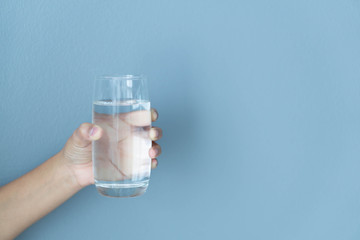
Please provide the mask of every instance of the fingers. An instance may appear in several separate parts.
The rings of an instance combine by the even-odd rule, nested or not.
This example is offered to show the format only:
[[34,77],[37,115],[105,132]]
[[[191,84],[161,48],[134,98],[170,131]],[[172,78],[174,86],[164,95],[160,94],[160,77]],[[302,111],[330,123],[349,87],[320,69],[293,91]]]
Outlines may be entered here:
[[150,135],[151,140],[155,141],[160,139],[162,136],[162,129],[157,127],[152,127],[149,132],[149,137]]
[[150,150],[149,151],[149,156],[152,158],[151,163],[151,168],[154,169],[156,168],[158,164],[158,160],[155,158],[158,157],[161,153],[161,148],[157,143],[153,142],[152,144],[153,144]]
[[[157,143],[153,142],[153,145],[151,149],[150,150],[150,157],[152,157],[151,164],[151,168],[154,169],[158,166],[158,160],[155,158],[161,154],[161,148]],[[149,134],[151,139],[154,141],[160,139],[162,136],[162,131],[161,129],[156,127],[152,127]],[[152,108],[151,109],[151,118],[152,122],[156,121],[158,119],[159,115],[156,109]]]
[[151,160],[151,168],[154,169],[157,167],[158,163],[157,159],[155,158]]
[[151,119],[153,122],[157,120],[159,116],[159,115],[156,109],[152,108],[151,109]]
[[[152,147],[149,151],[149,154],[152,159],[151,160],[151,168],[154,169],[158,166],[158,160],[155,158],[158,157],[161,153],[161,146],[154,142],[152,143]],[[149,135],[152,141],[159,140],[162,136],[162,129],[161,129],[157,127],[152,127],[150,130]],[[154,110],[152,107],[151,112],[151,119],[152,121],[156,121],[158,118],[158,113],[155,108]]]
[[161,149],[160,145],[156,144],[158,143],[153,142],[152,145],[152,146],[149,151],[149,155],[151,158],[155,158],[159,156],[161,153]]
[[157,120],[159,115],[157,111],[157,110],[152,108],[151,111],[143,110],[135,111],[127,113],[123,113],[118,116],[126,123],[130,125],[142,127],[149,126],[151,123],[151,121],[155,121]]
[[80,125],[80,127],[75,130],[72,136],[72,139],[75,145],[82,148],[89,146],[91,143],[91,141],[100,139],[103,133],[103,131],[99,126],[89,123],[84,123]]
[[122,114],[121,118],[122,117],[123,117],[125,122],[131,125],[142,127],[149,126],[151,123],[151,119],[150,112],[145,110],[141,110],[139,111],[134,111],[126,114]]

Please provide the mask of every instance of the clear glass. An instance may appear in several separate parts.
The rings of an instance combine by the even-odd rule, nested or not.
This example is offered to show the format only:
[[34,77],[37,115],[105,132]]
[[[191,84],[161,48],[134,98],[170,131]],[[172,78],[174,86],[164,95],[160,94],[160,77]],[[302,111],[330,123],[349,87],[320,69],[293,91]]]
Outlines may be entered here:
[[145,76],[141,75],[121,75],[119,76],[103,76],[96,79],[94,92],[93,111],[93,123],[100,126],[103,130],[103,136],[98,140],[93,142],[93,167],[96,189],[103,195],[113,197],[131,197],[138,196],[145,193],[149,183],[151,168],[151,159],[149,156],[149,150],[152,144],[149,134],[151,123],[150,103],[148,94],[147,81]]

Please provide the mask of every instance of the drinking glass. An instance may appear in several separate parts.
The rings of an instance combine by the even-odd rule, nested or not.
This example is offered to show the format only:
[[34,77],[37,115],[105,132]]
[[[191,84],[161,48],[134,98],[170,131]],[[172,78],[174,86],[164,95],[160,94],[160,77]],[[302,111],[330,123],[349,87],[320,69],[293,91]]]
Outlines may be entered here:
[[121,75],[117,76],[102,76],[97,78],[95,82],[93,105],[93,123],[101,127],[103,131],[103,135],[99,140],[93,141],[93,168],[96,188],[100,194],[112,197],[133,197],[145,193],[149,183],[151,168],[151,159],[148,154],[152,144],[149,134],[151,126],[151,115],[147,84],[147,78],[143,75]]

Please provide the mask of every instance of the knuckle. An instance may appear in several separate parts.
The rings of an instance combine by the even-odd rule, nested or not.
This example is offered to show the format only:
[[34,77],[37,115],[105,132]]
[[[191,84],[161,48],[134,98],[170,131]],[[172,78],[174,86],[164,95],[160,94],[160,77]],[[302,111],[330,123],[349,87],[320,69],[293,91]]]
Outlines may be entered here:
[[80,123],[79,129],[84,129],[89,127],[89,123],[82,123],[81,125]]

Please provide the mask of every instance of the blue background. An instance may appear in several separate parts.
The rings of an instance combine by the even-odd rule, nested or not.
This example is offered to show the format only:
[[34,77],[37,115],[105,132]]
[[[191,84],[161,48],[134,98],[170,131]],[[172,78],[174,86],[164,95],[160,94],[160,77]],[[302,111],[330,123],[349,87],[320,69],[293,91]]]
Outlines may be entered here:
[[136,1],[105,0],[21,1],[2,0],[0,4],[0,118],[1,127],[0,148],[0,184],[5,184],[37,166],[61,149],[69,136],[82,122],[91,121],[91,105],[93,82],[96,75],[119,73],[142,73],[148,75],[152,104],[161,112],[157,125],[164,129],[164,137],[160,142],[163,148],[158,169],[153,172],[149,190],[144,196],[132,199],[111,199],[100,196],[93,186],[87,187],[67,202],[24,232],[18,239],[300,239],[360,239],[360,0],[315,0],[293,1],[286,0],[222,1]]

